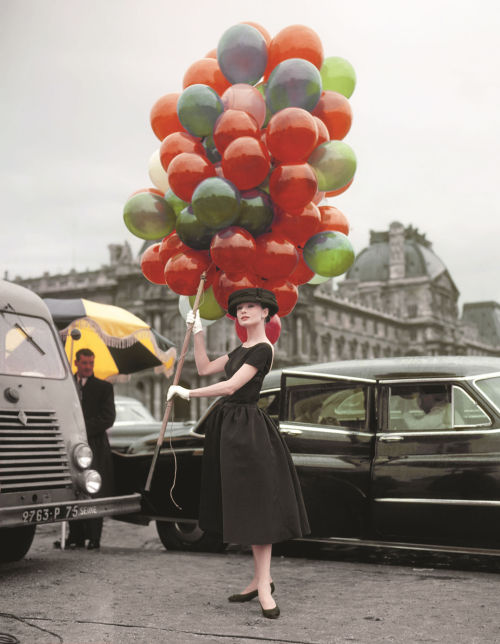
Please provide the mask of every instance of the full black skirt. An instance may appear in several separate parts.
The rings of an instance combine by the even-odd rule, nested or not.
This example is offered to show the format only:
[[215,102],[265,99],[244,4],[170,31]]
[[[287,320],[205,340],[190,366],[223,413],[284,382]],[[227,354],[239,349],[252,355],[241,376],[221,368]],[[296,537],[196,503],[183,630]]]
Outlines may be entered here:
[[204,421],[205,441],[201,488],[199,525],[203,530],[221,535],[224,542],[248,545],[260,545],[274,543],[309,534],[309,525],[298,478],[287,446],[273,421],[257,405],[226,401],[222,399]]

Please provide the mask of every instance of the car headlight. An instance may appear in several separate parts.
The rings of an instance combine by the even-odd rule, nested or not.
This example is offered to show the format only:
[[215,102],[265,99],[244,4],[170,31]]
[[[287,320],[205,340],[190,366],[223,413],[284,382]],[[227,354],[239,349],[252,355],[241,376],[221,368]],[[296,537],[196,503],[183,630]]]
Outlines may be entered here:
[[87,493],[92,494],[96,494],[101,489],[102,480],[101,476],[97,471],[93,470],[88,470],[83,473],[84,486]]
[[88,468],[91,464],[93,456],[92,450],[88,445],[83,443],[78,443],[80,444],[76,445],[73,451],[73,458],[76,464],[79,468],[83,470]]

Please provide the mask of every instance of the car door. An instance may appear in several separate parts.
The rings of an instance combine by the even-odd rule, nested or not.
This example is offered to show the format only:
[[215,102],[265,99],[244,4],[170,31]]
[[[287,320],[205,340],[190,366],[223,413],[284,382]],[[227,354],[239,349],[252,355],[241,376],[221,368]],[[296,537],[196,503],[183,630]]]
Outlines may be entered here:
[[381,383],[382,409],[381,430],[377,432],[372,473],[372,510],[373,526],[378,537],[407,540],[440,541],[457,544],[472,540],[487,542],[489,535],[499,535],[500,493],[500,430],[495,428],[490,414],[469,383],[465,381],[397,381]]
[[280,430],[289,448],[298,473],[311,527],[311,537],[359,537],[362,532],[367,509],[368,492],[370,480],[370,464],[374,434],[371,429],[373,425],[373,386],[375,381],[326,375],[284,371],[282,376],[280,422]]

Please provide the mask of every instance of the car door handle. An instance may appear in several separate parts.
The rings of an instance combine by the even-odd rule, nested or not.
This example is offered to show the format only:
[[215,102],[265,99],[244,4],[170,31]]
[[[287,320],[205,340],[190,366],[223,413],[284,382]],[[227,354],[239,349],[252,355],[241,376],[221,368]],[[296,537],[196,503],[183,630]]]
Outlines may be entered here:
[[302,430],[296,429],[282,429],[280,430],[282,434],[293,435],[299,435],[303,433]]
[[386,435],[380,436],[380,441],[389,442],[396,442],[403,441],[404,437],[400,435],[394,434],[388,434]]

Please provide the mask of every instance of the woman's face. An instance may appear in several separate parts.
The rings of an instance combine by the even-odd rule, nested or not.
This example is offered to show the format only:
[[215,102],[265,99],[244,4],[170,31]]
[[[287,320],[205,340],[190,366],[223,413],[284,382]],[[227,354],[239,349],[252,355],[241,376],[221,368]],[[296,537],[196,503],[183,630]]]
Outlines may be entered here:
[[244,327],[252,326],[253,325],[263,323],[268,313],[268,308],[263,309],[260,304],[252,302],[239,304],[237,307],[237,319],[240,325]]

